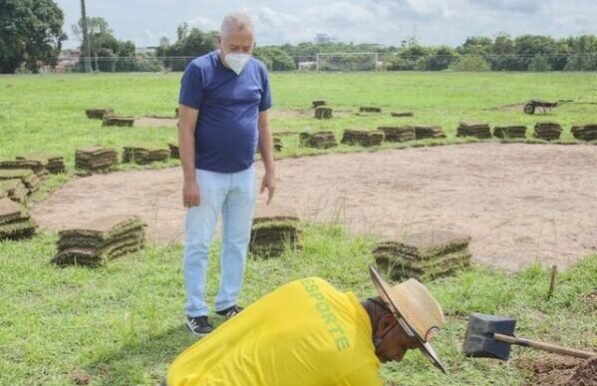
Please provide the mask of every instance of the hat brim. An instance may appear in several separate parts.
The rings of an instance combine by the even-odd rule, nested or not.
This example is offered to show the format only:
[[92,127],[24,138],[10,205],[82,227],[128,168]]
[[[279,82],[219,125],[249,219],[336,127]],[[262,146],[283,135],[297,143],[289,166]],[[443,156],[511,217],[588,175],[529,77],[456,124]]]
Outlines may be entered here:
[[387,305],[407,334],[415,338],[418,344],[418,347],[432,363],[436,367],[446,374],[446,372],[437,354],[429,342],[428,342],[416,332],[411,323],[406,319],[396,303],[390,298],[390,287],[387,282],[385,282],[381,276],[373,266],[369,266],[370,275],[375,288],[380,297]]

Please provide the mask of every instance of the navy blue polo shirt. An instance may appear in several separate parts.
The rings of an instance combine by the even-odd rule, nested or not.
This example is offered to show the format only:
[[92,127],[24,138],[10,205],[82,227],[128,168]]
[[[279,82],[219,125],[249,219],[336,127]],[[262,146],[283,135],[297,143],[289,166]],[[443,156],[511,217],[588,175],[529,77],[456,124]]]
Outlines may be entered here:
[[231,173],[245,170],[253,164],[259,136],[258,125],[259,112],[269,109],[272,104],[267,70],[263,63],[252,57],[239,75],[222,64],[218,50],[195,59],[188,65],[182,78],[179,99],[179,103],[199,110],[199,116],[195,132],[196,168],[221,173]]

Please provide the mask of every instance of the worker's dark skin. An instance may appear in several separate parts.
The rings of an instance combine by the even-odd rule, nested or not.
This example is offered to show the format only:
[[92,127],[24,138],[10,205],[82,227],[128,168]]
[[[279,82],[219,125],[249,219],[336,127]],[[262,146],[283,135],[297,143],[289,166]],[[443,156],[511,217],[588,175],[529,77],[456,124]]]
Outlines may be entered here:
[[372,338],[375,342],[376,338],[381,339],[381,343],[376,347],[375,355],[383,362],[395,361],[400,362],[407,350],[419,347],[416,340],[405,332],[396,319],[388,310],[381,306],[381,299],[377,298],[375,302],[369,299],[362,302],[362,304],[369,316],[371,322],[373,333]]

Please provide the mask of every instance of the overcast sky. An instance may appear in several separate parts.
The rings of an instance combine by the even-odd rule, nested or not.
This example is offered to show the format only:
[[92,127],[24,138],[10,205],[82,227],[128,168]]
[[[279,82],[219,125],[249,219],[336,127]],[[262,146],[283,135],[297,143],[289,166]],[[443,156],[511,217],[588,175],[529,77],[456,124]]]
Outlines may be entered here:
[[[246,11],[253,16],[256,26],[256,40],[259,45],[311,42],[317,33],[324,33],[340,41],[360,43],[365,42],[398,46],[401,41],[414,35],[421,44],[428,45],[446,44],[454,47],[464,42],[466,37],[479,35],[492,37],[501,32],[506,32],[514,36],[525,34],[549,35],[555,37],[577,36],[583,34],[597,34],[597,0],[329,0],[256,0],[250,1],[240,0],[86,0],[87,16],[102,17],[107,20],[119,40],[131,40],[139,47],[158,45],[160,37],[167,36],[173,43],[176,39],[176,27],[185,22],[204,31],[218,30],[222,18],[228,12],[239,9]],[[64,30],[71,39],[63,44],[65,48],[72,48],[79,45],[70,27],[80,18],[80,0],[55,0],[65,13]]]

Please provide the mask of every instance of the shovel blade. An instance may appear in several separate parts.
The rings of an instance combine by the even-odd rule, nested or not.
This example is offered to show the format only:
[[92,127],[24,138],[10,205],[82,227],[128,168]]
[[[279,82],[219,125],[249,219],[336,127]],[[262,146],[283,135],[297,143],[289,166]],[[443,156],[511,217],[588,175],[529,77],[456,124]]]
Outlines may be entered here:
[[508,360],[510,353],[510,344],[494,340],[493,333],[499,333],[507,335],[513,335],[516,321],[514,319],[498,316],[474,313],[470,315],[463,346],[463,352],[465,356],[472,357],[480,357],[495,358],[503,360]]

